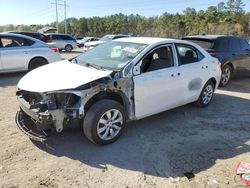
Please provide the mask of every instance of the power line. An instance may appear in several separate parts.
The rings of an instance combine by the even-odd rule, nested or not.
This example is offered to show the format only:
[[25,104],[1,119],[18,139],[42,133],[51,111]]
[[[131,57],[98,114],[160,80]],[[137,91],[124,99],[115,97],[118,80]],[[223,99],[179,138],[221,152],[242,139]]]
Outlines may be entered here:
[[[63,6],[64,8],[64,19],[65,29],[65,33],[67,33],[67,15],[66,13],[67,9],[65,8],[69,7],[66,3],[66,1],[59,0],[55,0],[55,3],[50,3],[53,4],[54,4],[56,8],[56,22],[57,32],[59,31],[58,16],[59,15],[58,10],[58,6]],[[63,3],[58,3],[58,2],[62,2]]]

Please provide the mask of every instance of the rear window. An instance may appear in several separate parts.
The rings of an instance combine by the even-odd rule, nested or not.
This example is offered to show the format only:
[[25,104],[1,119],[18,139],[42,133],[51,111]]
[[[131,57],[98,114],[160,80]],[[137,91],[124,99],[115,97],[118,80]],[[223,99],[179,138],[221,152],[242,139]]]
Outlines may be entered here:
[[183,39],[194,43],[200,46],[205,49],[212,49],[214,45],[214,42],[210,40],[206,39],[195,39],[189,38],[185,38]]

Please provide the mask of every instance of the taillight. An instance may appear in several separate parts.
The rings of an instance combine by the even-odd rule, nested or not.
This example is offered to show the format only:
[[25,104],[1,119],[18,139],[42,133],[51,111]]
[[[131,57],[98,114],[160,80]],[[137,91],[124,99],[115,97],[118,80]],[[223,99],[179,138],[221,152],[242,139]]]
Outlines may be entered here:
[[59,52],[59,49],[55,47],[49,47],[52,51],[57,52]]

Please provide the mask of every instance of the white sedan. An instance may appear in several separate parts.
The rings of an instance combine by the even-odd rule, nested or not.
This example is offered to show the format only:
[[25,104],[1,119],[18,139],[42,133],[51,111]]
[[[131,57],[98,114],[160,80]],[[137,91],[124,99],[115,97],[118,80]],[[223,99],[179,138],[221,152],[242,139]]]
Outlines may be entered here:
[[41,41],[24,35],[8,33],[0,33],[0,73],[14,72],[32,70],[38,67],[49,63],[54,62],[61,60],[58,48],[56,48]]
[[214,92],[220,81],[221,75],[220,62],[215,58],[211,56],[199,46],[190,42],[181,40],[158,38],[134,38],[133,37],[119,39],[105,43],[69,61],[55,63],[41,67],[25,75],[18,84],[17,98],[19,102],[21,110],[17,112],[16,118],[16,122],[19,128],[32,139],[43,141],[47,139],[53,131],[60,132],[67,127],[74,127],[78,126],[82,127],[85,134],[88,139],[97,144],[108,144],[114,142],[121,134],[125,124],[131,120],[136,120],[189,103],[194,103],[201,107],[209,105],[213,97]]

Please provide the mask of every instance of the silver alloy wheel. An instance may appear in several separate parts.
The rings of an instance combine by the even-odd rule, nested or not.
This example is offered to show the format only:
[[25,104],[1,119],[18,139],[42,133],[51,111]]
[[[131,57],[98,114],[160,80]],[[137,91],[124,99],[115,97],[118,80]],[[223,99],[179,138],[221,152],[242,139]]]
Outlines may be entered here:
[[231,76],[231,72],[230,68],[226,67],[227,68],[224,68],[222,73],[221,82],[223,85],[226,85],[228,82]]
[[208,104],[211,100],[213,95],[214,90],[212,85],[210,84],[208,84],[203,91],[202,96],[202,100],[204,104]]
[[110,109],[103,114],[99,120],[97,126],[97,133],[99,137],[100,138],[104,140],[110,140],[114,138],[121,130],[123,122],[123,118],[122,114],[119,110],[115,109]]

